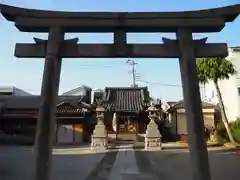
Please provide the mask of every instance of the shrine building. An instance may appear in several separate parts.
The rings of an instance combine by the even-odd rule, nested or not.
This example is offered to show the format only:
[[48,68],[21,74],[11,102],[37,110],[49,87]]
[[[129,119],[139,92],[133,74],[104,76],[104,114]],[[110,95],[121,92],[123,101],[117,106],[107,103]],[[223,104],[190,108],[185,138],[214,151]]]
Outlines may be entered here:
[[[96,123],[96,99],[100,98],[104,101],[105,111],[106,109],[104,120],[109,136],[109,140],[127,140],[136,141],[140,140],[146,130],[147,125],[149,121],[146,110],[149,105],[149,92],[147,87],[139,87],[135,88],[129,87],[107,87],[102,91],[95,94],[90,87],[82,86],[64,93],[58,97],[56,117],[55,136],[55,143],[60,144],[76,144],[89,143],[92,132]],[[39,109],[42,101],[41,96],[30,95],[26,96],[15,96],[12,94],[5,95],[3,91],[2,94],[0,92],[0,128],[9,138],[17,142],[20,140],[24,144],[32,144],[34,141]],[[9,141],[3,138],[1,143],[8,143]]]

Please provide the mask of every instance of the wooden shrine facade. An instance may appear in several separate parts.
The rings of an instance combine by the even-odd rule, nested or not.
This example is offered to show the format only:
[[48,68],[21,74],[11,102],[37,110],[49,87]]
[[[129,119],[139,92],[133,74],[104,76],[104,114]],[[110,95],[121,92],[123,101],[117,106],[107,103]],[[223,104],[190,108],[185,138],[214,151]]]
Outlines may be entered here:
[[146,111],[149,105],[149,92],[147,87],[139,87],[135,88],[129,87],[106,87],[105,90],[105,95],[104,100],[106,108],[105,119],[105,124],[109,134],[115,134],[117,139],[122,139],[119,137],[126,137],[125,140],[137,140],[139,135],[140,134],[144,134],[146,130],[146,127],[149,121],[148,117],[148,113]]
[[[0,10],[5,19],[15,23],[16,28],[23,32],[27,32],[48,33],[48,40],[34,38],[35,43],[16,43],[15,56],[19,57],[34,58],[32,57],[45,58],[45,62],[42,85],[41,95],[43,99],[39,113],[39,120],[37,144],[36,174],[35,175],[36,180],[49,180],[50,175],[52,144],[52,132],[55,119],[55,113],[57,102],[61,69],[62,58],[78,58],[82,57],[89,58],[95,57],[104,58],[122,58],[126,57],[143,58],[179,58],[180,69],[182,81],[184,101],[188,119],[189,147],[192,159],[193,171],[193,179],[200,180],[210,180],[210,173],[205,138],[205,134],[198,80],[196,74],[196,58],[217,57],[217,56],[226,57],[228,54],[227,43],[207,43],[207,38],[199,39],[193,39],[193,33],[200,33],[219,32],[224,28],[226,23],[235,21],[240,12],[240,4],[214,9],[183,12],[135,12],[131,13],[127,12],[62,12],[26,9],[0,4]],[[65,33],[73,33],[76,32],[104,32],[109,33],[113,32],[115,41],[111,44],[78,44],[78,39],[65,40]],[[163,44],[127,44],[127,32],[167,32],[176,34],[176,39],[171,39],[163,38]]]

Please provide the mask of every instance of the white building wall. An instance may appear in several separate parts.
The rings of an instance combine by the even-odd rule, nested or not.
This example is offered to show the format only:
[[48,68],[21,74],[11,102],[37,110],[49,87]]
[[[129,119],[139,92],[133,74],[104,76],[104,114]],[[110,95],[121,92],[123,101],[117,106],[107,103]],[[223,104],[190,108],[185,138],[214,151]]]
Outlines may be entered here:
[[[229,56],[226,58],[234,64],[236,69],[238,72],[235,76],[231,76],[229,80],[223,80],[219,81],[219,85],[223,100],[227,116],[229,120],[229,121],[233,121],[240,117],[240,96],[238,88],[240,88],[240,47],[232,47],[234,48],[229,48]],[[205,92],[206,100],[213,103],[218,103],[217,93],[216,92],[214,84],[211,82],[205,85]]]

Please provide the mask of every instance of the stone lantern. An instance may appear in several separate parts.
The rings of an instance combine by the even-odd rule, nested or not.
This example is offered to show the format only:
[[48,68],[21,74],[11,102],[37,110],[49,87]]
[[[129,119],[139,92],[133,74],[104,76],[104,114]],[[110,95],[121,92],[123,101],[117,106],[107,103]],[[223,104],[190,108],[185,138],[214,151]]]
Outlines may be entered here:
[[92,135],[91,142],[91,149],[106,150],[108,146],[108,136],[107,131],[104,124],[104,115],[105,109],[101,106],[96,108],[97,116],[97,125],[96,125]]
[[148,113],[149,111],[149,116],[148,116],[150,120],[149,125],[148,123],[145,137],[145,149],[148,150],[160,150],[162,149],[161,138],[162,137],[159,131],[157,124],[155,122],[158,118],[158,109],[152,104],[147,110]]

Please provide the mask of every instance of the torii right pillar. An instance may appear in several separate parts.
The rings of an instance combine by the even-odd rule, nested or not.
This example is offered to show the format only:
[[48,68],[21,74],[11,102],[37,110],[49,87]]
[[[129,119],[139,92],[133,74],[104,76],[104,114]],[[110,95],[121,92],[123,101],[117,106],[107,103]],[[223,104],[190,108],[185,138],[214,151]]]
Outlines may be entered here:
[[203,118],[201,101],[200,94],[199,85],[196,73],[196,63],[195,48],[195,44],[192,35],[191,29],[185,28],[179,28],[176,34],[180,53],[180,57],[179,60],[181,76],[183,88],[184,103],[185,109],[187,116],[187,128],[189,136],[188,135],[189,147],[190,154],[192,161],[192,168],[195,180],[211,180],[209,169],[207,146],[205,138],[204,129],[204,123]]

